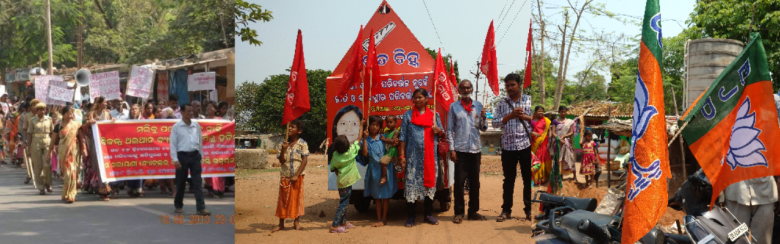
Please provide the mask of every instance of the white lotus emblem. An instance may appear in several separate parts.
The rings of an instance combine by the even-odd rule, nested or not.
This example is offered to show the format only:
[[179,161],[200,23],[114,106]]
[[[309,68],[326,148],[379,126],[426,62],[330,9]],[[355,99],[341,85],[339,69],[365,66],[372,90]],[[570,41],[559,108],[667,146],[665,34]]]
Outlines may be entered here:
[[732,132],[729,144],[729,152],[721,159],[721,166],[725,162],[734,170],[738,167],[746,167],[763,166],[768,167],[768,162],[766,158],[760,151],[767,151],[764,145],[758,137],[762,130],[755,128],[756,112],[750,113],[751,102],[748,96],[738,110],[736,120],[732,128]]

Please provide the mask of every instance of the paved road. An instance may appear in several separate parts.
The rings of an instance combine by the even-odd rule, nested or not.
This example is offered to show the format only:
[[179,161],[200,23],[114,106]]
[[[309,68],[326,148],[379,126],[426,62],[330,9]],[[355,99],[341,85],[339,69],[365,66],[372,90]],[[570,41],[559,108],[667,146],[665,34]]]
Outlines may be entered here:
[[[160,194],[158,190],[147,192],[144,198],[130,198],[123,194],[108,202],[99,201],[98,195],[79,194],[75,204],[65,204],[61,202],[62,181],[54,179],[54,193],[40,196],[31,184],[23,184],[26,173],[23,169],[7,165],[0,165],[0,243],[188,243],[235,243],[235,229],[231,219],[234,213],[234,197],[232,193],[221,199],[206,198],[206,206],[212,213],[208,223],[197,224],[198,220],[190,222],[190,214],[195,214],[195,203],[193,194],[185,194],[184,215],[174,216],[173,198]],[[224,224],[216,224],[217,216],[225,216]],[[168,225],[162,222],[163,218],[168,218]],[[183,224],[174,222],[183,218]]]

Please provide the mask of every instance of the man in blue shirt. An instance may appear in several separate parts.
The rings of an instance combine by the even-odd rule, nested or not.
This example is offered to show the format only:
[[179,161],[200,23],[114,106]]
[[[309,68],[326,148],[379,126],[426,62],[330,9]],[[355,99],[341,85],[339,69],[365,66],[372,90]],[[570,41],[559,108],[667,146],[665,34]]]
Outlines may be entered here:
[[454,188],[455,202],[455,217],[452,222],[459,224],[462,222],[464,211],[464,182],[468,177],[470,186],[469,197],[469,205],[468,220],[485,220],[485,217],[477,213],[479,209],[479,191],[480,183],[479,179],[481,160],[481,150],[480,131],[487,131],[486,118],[486,113],[481,103],[472,99],[471,96],[473,90],[472,83],[468,80],[463,80],[459,83],[458,91],[461,96],[460,100],[451,104],[448,115],[447,124],[447,139],[449,144],[450,156],[451,160],[455,163],[455,184]]

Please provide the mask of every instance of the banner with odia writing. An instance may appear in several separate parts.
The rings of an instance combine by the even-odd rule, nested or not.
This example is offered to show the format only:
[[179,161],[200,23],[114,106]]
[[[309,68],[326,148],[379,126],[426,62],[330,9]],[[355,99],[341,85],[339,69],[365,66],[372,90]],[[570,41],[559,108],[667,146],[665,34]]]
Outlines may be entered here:
[[148,68],[136,66],[133,66],[131,72],[130,77],[128,80],[126,91],[126,95],[131,96],[142,98],[148,98],[151,92],[152,82],[154,71]]
[[95,97],[102,96],[107,100],[114,100],[120,98],[120,79],[118,71],[113,71],[109,72],[92,74],[90,78],[89,90],[91,101],[94,101]]
[[199,73],[192,74],[188,76],[188,91],[214,90],[215,88],[216,72],[203,72]]
[[[170,154],[170,135],[173,124],[181,120],[131,120],[129,121],[109,121],[99,122],[93,126],[93,139],[97,144],[98,161],[101,177],[103,182],[138,179],[170,179],[175,178],[175,169]],[[195,120],[202,128],[203,153],[201,163],[202,177],[219,177],[234,176],[235,168],[235,147],[234,143],[235,127],[235,122],[220,120]]]

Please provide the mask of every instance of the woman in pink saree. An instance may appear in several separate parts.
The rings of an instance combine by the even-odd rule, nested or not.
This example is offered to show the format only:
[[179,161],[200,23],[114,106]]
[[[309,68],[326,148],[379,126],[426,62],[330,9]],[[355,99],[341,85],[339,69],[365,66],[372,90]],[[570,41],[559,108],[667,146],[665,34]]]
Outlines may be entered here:
[[576,171],[574,151],[572,145],[572,139],[575,132],[576,121],[565,117],[568,115],[568,108],[564,106],[560,106],[558,112],[560,117],[555,120],[552,123],[555,128],[555,134],[561,142],[560,157],[561,175],[575,174],[573,178],[576,182]]
[[548,145],[550,144],[548,139],[550,135],[554,136],[554,132],[550,130],[552,121],[544,116],[544,108],[541,106],[535,106],[533,118],[535,122],[533,126],[531,151],[540,162],[539,168],[533,174],[533,180],[536,185],[541,185],[547,183],[552,167],[552,161]]

